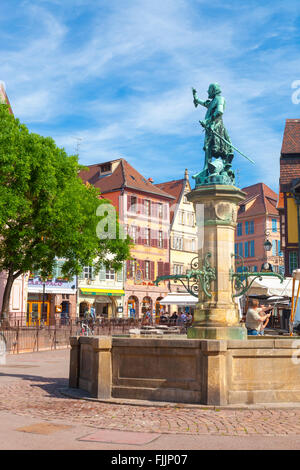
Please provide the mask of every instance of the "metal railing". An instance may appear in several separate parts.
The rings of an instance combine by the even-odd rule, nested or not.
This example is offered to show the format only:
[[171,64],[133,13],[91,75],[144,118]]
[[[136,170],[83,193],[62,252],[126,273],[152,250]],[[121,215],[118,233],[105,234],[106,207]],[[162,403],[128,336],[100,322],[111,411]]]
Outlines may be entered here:
[[[129,335],[129,330],[134,329],[139,329],[147,323],[142,319],[124,319],[114,318],[112,319],[102,319],[101,321],[81,320],[61,320],[49,325],[43,325],[27,326],[20,320],[16,320],[12,323],[4,322],[0,325],[0,336],[5,339],[7,353],[12,354],[17,354],[23,352],[31,352],[64,348],[69,347],[69,340],[71,336],[82,335],[109,336],[114,335],[118,336]],[[170,326],[175,326],[175,322],[169,321],[159,323]],[[83,327],[87,331],[83,331],[82,323],[89,328]],[[178,326],[190,326],[186,324]],[[153,326],[158,325],[154,323]]]

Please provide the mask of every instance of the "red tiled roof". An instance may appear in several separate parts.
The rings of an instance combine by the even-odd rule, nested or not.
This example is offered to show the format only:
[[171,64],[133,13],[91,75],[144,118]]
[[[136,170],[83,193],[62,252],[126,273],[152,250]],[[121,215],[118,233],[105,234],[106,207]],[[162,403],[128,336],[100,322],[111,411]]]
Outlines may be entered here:
[[[121,158],[117,167],[113,172],[102,177],[100,175],[100,167],[104,163],[89,166],[88,165],[89,171],[84,170],[80,171],[79,175],[82,180],[91,184],[100,189],[101,193],[105,193],[119,189],[126,188],[152,194],[170,199],[174,199],[173,196],[162,190],[144,177],[128,163],[125,159]],[[115,162],[119,160],[113,160],[112,162]]]
[[242,189],[247,195],[246,200],[241,202],[240,205],[241,206],[255,198],[254,203],[247,209],[243,212],[239,211],[239,217],[246,217],[253,216],[266,213],[272,215],[278,215],[278,211],[276,207],[278,196],[273,190],[263,183],[259,183]]
[[286,121],[283,139],[281,151],[281,155],[294,154],[300,154],[300,119],[287,119]]
[[280,209],[284,209],[284,194],[281,192],[280,191],[277,203],[277,206],[276,206],[278,210]]
[[298,158],[298,156],[291,158],[281,158],[280,161],[280,191],[285,192],[290,184],[294,179],[300,178],[300,153]]

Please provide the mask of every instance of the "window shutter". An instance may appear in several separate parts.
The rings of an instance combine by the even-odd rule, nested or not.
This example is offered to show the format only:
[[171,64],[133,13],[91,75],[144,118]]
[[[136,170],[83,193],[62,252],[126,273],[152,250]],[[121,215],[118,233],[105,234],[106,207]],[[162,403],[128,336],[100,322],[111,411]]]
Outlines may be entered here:
[[100,281],[102,281],[106,280],[106,269],[104,265],[101,265],[101,267],[99,273],[99,277]]
[[142,244],[142,227],[138,227],[136,228],[137,232],[137,244],[140,244],[138,245]]
[[84,278],[84,272],[83,271],[84,267],[81,267],[82,269],[78,276],[78,277],[79,280],[83,280]]
[[131,262],[132,261],[128,260],[126,262],[126,278],[132,278],[132,271]]
[[169,212],[168,209],[168,204],[163,204],[163,217],[165,221],[169,220],[168,213]]
[[162,262],[158,262],[157,264],[158,274],[157,272],[158,276],[159,277],[164,275],[164,263]]
[[152,260],[150,263],[150,280],[154,281],[155,279],[155,264]]
[[117,273],[117,280],[118,282],[122,282],[123,280],[123,266]]
[[163,248],[166,249],[168,248],[168,243],[167,232],[163,232]]
[[165,276],[170,275],[170,263],[164,263],[164,274]]

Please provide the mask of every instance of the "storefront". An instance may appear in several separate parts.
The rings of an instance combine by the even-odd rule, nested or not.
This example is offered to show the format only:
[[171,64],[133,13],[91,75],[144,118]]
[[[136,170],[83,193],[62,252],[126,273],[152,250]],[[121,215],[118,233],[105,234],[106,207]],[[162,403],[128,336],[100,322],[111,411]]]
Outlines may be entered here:
[[46,325],[50,325],[57,321],[64,321],[75,318],[76,310],[76,279],[74,276],[71,280],[49,279],[45,282],[38,276],[31,276],[28,281],[28,290],[26,326]]
[[84,288],[80,288],[79,305],[79,318],[83,318],[85,316],[90,314],[92,306],[95,312],[96,318],[122,318],[123,316],[124,304],[123,299],[125,294],[124,290],[120,289],[110,289]]

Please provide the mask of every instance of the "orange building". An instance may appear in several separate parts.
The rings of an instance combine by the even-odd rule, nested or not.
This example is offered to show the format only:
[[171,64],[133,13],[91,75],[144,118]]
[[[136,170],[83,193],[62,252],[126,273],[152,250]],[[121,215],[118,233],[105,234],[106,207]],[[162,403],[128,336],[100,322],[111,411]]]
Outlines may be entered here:
[[102,195],[113,203],[119,215],[119,219],[125,230],[133,239],[134,245],[131,251],[131,260],[127,260],[126,271],[124,309],[124,317],[130,317],[141,318],[148,310],[154,315],[158,316],[161,309],[159,301],[168,293],[168,283],[160,283],[159,287],[153,284],[157,276],[170,274],[169,239],[170,217],[170,206],[175,198],[154,185],[151,178],[146,179],[123,158],[103,163],[88,166],[89,170],[80,172],[80,178],[100,189]]
[[[283,256],[281,251],[280,236],[280,216],[277,206],[278,195],[262,182],[242,189],[247,195],[245,200],[240,203],[239,207],[235,240],[235,254],[237,257],[236,269],[241,271],[241,266],[238,262],[239,257],[243,258],[244,267],[249,271],[258,271],[267,270],[266,264],[271,265],[272,272],[283,273]],[[266,251],[265,246],[266,241],[270,242],[269,251]]]

